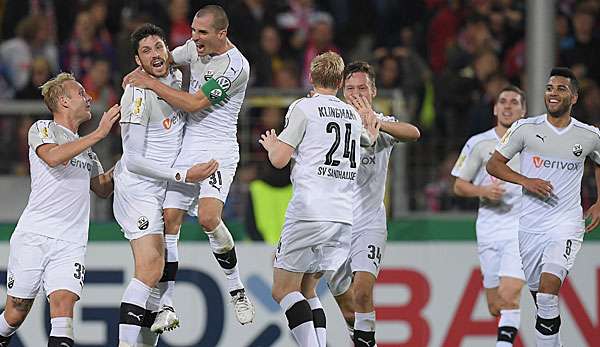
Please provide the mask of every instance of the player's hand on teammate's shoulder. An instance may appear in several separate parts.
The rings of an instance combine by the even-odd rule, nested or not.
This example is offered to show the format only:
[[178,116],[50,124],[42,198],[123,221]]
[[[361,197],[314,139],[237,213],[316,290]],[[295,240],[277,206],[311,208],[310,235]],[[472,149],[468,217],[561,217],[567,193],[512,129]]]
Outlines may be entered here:
[[589,232],[593,230],[599,225],[600,225],[600,202],[597,202],[591,206],[590,207],[586,212],[584,217],[586,221],[589,221],[586,227],[586,232]]
[[124,77],[122,83],[122,87],[125,88],[129,84],[130,84],[136,87],[145,89],[149,88],[149,85],[153,82],[154,78],[143,70],[141,67],[138,67]]
[[107,136],[115,122],[120,118],[120,105],[115,103],[110,109],[103,113],[103,115],[96,130],[97,133],[103,138]]
[[551,197],[553,189],[553,187],[550,181],[543,180],[538,178],[526,178],[525,182],[522,185],[526,190],[544,199]]
[[218,162],[213,159],[208,162],[196,164],[187,170],[185,182],[190,183],[194,183],[199,182],[207,178],[216,172],[219,166]]
[[277,143],[278,139],[276,133],[274,129],[270,129],[272,130],[268,130],[263,134],[261,135],[261,139],[259,139],[259,143],[268,151]]

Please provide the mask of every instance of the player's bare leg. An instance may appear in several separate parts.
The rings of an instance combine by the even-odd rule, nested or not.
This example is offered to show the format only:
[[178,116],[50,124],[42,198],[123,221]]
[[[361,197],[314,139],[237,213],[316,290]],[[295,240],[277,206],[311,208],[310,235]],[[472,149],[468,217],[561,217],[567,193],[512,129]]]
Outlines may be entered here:
[[176,276],[178,269],[178,243],[180,231],[186,211],[180,209],[170,208],[166,208],[163,213],[165,225],[165,258],[166,260],[162,277],[159,282],[158,287],[160,294],[160,298],[159,311],[151,327],[151,331],[159,334],[166,331],[170,331],[178,327],[180,323],[174,309],[173,300],[175,286]]
[[8,295],[7,296],[4,312],[0,316],[0,347],[8,346],[11,337],[24,321],[33,305],[34,299],[28,299],[18,298]]
[[[130,241],[135,261],[135,270],[134,277],[130,282],[123,295],[120,311],[119,338],[120,342],[119,346],[124,347],[134,346],[138,341],[142,328],[149,330],[153,321],[152,312],[147,310],[147,303],[153,289],[158,283],[162,276],[164,265],[164,250],[163,235],[151,234]],[[143,335],[147,335],[146,331]]]
[[304,274],[301,285],[301,292],[308,302],[312,311],[313,323],[315,328],[315,332],[320,346],[326,347],[326,317],[321,303],[316,293],[316,287],[320,278],[322,277],[322,273],[317,273],[313,274]]
[[354,305],[354,296],[352,286],[347,291],[340,295],[334,297],[343,316],[350,334],[352,341],[354,338],[355,308]]
[[79,299],[79,296],[67,290],[58,290],[53,292],[48,296],[50,308],[51,328],[50,336],[48,342],[48,347],[74,346],[73,317],[73,312],[75,304]]
[[368,272],[359,271],[354,274],[354,280],[352,286],[354,293],[354,306],[356,311],[355,315],[354,332],[354,340],[355,346],[366,347],[371,347],[376,345],[375,334],[375,314],[373,300],[373,289],[375,284],[376,278],[374,275]]
[[319,343],[317,337],[313,320],[313,314],[310,305],[301,292],[301,286],[304,274],[300,273],[292,272],[274,267],[272,294],[274,300],[279,303],[285,314],[288,321],[288,325],[294,338],[301,347],[319,347]]
[[223,209],[223,202],[217,198],[205,197],[198,200],[198,220],[208,237],[210,246],[214,256],[226,275],[228,290],[231,296],[234,307],[237,320],[242,324],[246,324],[250,323],[254,320],[255,312],[255,308],[247,296],[240,278],[239,270],[233,238],[221,218]]
[[512,277],[501,277],[499,286],[497,289],[497,294],[500,301],[500,319],[498,325],[497,347],[508,347],[512,346],[517,335],[520,323],[520,304],[521,290],[524,284],[524,281],[520,279]]
[[561,343],[559,330],[561,323],[558,297],[561,284],[561,279],[554,274],[547,272],[542,272],[540,278],[540,286],[536,298],[537,305],[536,334],[536,342],[538,347],[560,347]]

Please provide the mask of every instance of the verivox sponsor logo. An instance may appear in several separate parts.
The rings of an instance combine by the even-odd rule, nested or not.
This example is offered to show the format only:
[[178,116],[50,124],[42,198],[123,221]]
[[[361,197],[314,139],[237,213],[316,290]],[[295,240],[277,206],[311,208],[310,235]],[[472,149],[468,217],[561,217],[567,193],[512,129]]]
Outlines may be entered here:
[[575,171],[579,169],[581,163],[567,162],[556,160],[552,160],[544,159],[538,156],[533,156],[532,159],[533,163],[536,168],[541,168],[541,167],[553,169],[572,171]]

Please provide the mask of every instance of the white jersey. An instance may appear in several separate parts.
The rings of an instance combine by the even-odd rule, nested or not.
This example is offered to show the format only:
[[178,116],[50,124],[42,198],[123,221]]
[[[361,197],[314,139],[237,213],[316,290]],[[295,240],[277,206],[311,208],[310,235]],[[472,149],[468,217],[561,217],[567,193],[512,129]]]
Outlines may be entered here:
[[[506,191],[499,202],[492,202],[486,199],[480,199],[476,225],[477,241],[482,242],[493,242],[518,238],[518,230],[520,210],[521,186],[505,181],[502,186]],[[489,185],[499,180],[486,172],[486,165],[500,140],[494,128],[485,132],[472,136],[465,144],[451,174],[456,177],[478,186]],[[519,163],[517,155],[507,163],[514,170],[519,172]]]
[[362,121],[354,109],[334,96],[316,94],[310,98],[302,98],[291,104],[286,116],[286,127],[279,136],[280,140],[295,148],[292,158],[291,180],[293,187],[293,195],[286,212],[286,218],[293,220],[310,221],[327,221],[353,224],[353,191],[360,162],[358,155],[362,130]]
[[189,115],[183,144],[184,150],[200,148],[219,150],[233,150],[238,151],[237,136],[237,120],[244,99],[250,71],[249,62],[235,47],[220,55],[200,57],[197,52],[195,43],[189,39],[185,44],[172,50],[172,55],[175,63],[190,65],[191,70],[190,93],[203,92],[211,102],[211,106],[193,113]]
[[40,120],[33,124],[28,133],[30,167],[31,173],[31,191],[28,203],[20,218],[14,233],[33,233],[86,246],[88,238],[90,207],[90,179],[103,173],[103,169],[95,153],[89,148],[70,160],[53,168],[47,165],[36,153],[36,149],[43,144],[56,144],[60,145],[78,140],[79,136],[68,129],[50,120]]
[[538,178],[550,181],[553,187],[553,194],[549,198],[544,199],[525,191],[523,192],[522,209],[520,220],[520,230],[532,233],[563,233],[571,235],[580,231],[583,238],[584,223],[580,198],[581,190],[581,180],[583,175],[585,158],[588,156],[600,166],[600,158],[597,153],[600,149],[600,131],[596,128],[572,118],[570,123],[567,127],[560,129],[550,124],[545,114],[536,117],[520,120],[510,128],[500,142],[497,148],[498,152],[506,158],[512,158],[515,154],[520,152],[521,173],[525,176],[531,178]]
[[[389,160],[393,146],[398,142],[394,137],[381,131],[376,141],[375,146],[361,147],[361,164],[358,170],[357,177],[357,183],[355,187],[354,192],[353,232],[359,232],[365,229],[371,229],[386,230],[386,215],[384,203],[384,199],[388,167]],[[390,122],[396,122],[395,117],[387,117],[382,114],[376,114],[380,120]]]
[[[137,124],[146,127],[146,138],[144,146],[141,150],[143,157],[160,166],[171,168],[182,146],[182,140],[185,123],[185,113],[172,107],[151,90],[138,88],[128,84],[121,99],[121,124]],[[129,185],[135,185],[137,189],[141,191],[166,186],[166,181],[136,174],[131,172],[119,161],[115,168],[115,178]],[[181,73],[174,69],[167,76],[160,78],[161,82],[176,89],[181,89]],[[127,147],[123,138],[123,149]]]

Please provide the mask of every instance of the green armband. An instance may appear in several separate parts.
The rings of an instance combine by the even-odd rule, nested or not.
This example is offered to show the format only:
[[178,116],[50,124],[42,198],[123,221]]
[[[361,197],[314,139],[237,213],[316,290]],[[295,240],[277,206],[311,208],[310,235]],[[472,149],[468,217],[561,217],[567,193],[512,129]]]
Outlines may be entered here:
[[214,79],[212,78],[202,85],[201,89],[204,95],[208,98],[212,105],[218,104],[224,101],[227,97],[226,89],[221,85]]

